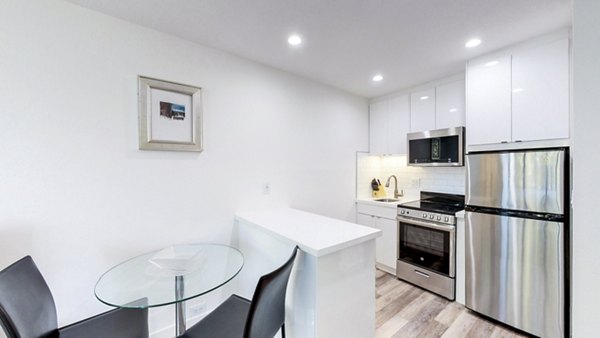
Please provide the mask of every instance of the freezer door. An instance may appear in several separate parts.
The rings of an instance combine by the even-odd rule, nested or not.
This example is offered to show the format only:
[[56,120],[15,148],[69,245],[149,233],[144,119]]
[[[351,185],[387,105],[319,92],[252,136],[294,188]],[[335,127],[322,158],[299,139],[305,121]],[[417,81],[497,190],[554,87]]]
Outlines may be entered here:
[[468,308],[540,337],[564,337],[564,261],[563,246],[564,224],[530,219],[466,212],[466,304]]
[[564,196],[565,152],[563,148],[554,150],[538,150],[512,152],[478,153],[466,155],[467,178],[465,199],[466,205],[503,209],[518,210],[542,213],[564,214]]

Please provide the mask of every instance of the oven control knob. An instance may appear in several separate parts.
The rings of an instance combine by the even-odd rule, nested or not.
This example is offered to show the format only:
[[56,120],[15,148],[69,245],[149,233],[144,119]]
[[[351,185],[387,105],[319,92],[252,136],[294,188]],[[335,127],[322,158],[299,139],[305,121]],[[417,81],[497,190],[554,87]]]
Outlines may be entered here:
[[425,213],[423,213],[422,216],[423,218],[427,218],[427,214]]
[[434,219],[434,215],[430,215],[429,218],[433,220]]
[[405,214],[405,210],[400,210],[400,214],[403,214],[401,215]]
[[449,220],[449,217],[445,217],[444,220],[446,222],[450,221]]
[[436,219],[438,221],[442,220],[441,219],[441,216],[437,216]]

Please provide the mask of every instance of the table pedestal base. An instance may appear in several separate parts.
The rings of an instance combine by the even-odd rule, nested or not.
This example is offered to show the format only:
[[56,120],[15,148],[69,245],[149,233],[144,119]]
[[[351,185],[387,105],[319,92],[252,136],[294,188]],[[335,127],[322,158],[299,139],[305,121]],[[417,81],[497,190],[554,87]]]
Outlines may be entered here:
[[[176,337],[180,337],[185,333],[186,329],[185,303],[182,301],[175,304],[176,328]],[[184,276],[175,276],[175,291],[176,299],[181,299],[184,295]]]

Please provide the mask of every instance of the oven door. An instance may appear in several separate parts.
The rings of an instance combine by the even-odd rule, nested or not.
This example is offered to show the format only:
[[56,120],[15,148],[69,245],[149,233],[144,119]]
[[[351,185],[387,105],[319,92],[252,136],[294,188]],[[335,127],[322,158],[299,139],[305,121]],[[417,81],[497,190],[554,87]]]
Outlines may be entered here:
[[431,222],[412,219],[398,216],[398,260],[453,278],[455,277],[455,226],[449,225],[439,224]]

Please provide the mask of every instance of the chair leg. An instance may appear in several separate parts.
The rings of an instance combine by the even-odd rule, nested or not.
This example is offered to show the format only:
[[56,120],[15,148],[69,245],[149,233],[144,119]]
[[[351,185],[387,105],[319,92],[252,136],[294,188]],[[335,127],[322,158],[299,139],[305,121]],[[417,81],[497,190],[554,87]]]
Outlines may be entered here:
[[282,324],[281,330],[281,334],[282,338],[285,338],[285,324]]

